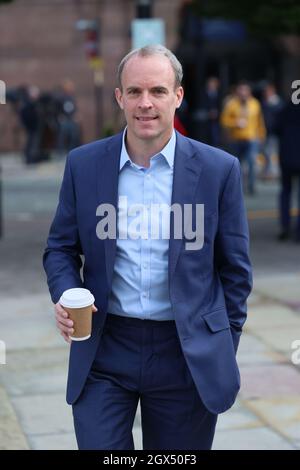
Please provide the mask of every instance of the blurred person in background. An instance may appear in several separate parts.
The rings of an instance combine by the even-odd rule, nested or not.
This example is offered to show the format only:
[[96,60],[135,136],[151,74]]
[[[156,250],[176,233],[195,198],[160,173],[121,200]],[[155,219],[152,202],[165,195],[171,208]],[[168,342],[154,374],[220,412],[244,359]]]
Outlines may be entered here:
[[44,161],[49,159],[51,150],[55,148],[56,144],[57,128],[57,107],[56,100],[53,94],[49,92],[42,92],[38,87],[33,85],[29,86],[22,85],[8,91],[8,99],[22,126],[25,131],[25,136],[24,159],[25,163],[29,165]]
[[29,165],[37,163],[40,159],[40,140],[41,136],[40,131],[40,121],[38,100],[40,96],[40,91],[38,87],[34,86],[27,87],[21,87],[19,91],[24,90],[19,94],[20,103],[19,101],[18,111],[19,117],[26,134],[26,139],[24,151],[24,159],[26,164]]
[[228,141],[228,148],[233,155],[237,156],[240,161],[246,160],[248,167],[248,175],[247,188],[249,195],[255,194],[256,160],[259,144],[263,142],[266,136],[266,130],[262,112],[261,106],[258,100],[252,96],[251,88],[247,81],[241,81],[237,86],[233,97],[227,100],[221,115],[221,123]]
[[[279,116],[278,124],[277,128],[279,137],[279,151],[281,175],[281,184],[280,201],[279,205],[280,209],[280,222],[281,230],[278,236],[279,241],[283,241],[293,237],[299,244],[300,240],[300,105],[296,105],[290,102],[284,106]],[[290,214],[293,189],[298,186],[297,190],[298,212],[295,229],[291,229],[291,214]]]
[[205,132],[206,138],[205,143],[214,146],[218,147],[220,144],[220,126],[219,122],[220,118],[221,103],[220,90],[220,80],[216,77],[208,77],[205,88],[203,97],[202,106],[205,112],[205,119],[203,125],[206,127]]
[[262,146],[262,152],[265,159],[265,163],[262,176],[265,178],[269,178],[274,175],[274,171],[272,161],[272,157],[278,156],[278,137],[276,134],[277,123],[279,114],[283,107],[283,101],[278,94],[275,87],[271,82],[264,87],[263,91],[262,108],[266,129],[266,138]]
[[55,96],[52,92],[44,91],[46,92],[41,93],[38,103],[39,124],[40,142],[40,161],[49,160],[51,152],[55,149],[56,145],[57,136],[58,130],[58,123],[57,104]]
[[200,140],[209,145],[216,146],[216,147],[220,145],[220,125],[219,123],[221,104],[220,90],[219,92],[220,84],[219,79],[215,77],[209,77],[206,82],[205,87],[200,100],[200,107],[194,111],[192,116],[196,133]]
[[76,118],[77,106],[75,96],[75,85],[71,80],[67,79],[63,83],[60,91],[57,95],[58,107],[58,134],[57,149],[60,154],[67,152],[80,145],[81,138],[80,137],[80,126]]

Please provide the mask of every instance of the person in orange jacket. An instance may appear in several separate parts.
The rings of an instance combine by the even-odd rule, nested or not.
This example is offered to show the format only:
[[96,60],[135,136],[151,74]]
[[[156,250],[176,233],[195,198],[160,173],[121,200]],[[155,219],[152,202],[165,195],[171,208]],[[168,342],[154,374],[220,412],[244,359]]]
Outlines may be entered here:
[[248,190],[249,194],[254,194],[255,188],[255,162],[258,151],[258,146],[260,142],[264,141],[266,134],[266,130],[261,107],[259,101],[253,97],[250,86],[247,82],[243,81],[238,84],[234,96],[227,101],[221,114],[221,124],[224,130],[229,146],[230,152],[241,160],[246,159],[248,166]]

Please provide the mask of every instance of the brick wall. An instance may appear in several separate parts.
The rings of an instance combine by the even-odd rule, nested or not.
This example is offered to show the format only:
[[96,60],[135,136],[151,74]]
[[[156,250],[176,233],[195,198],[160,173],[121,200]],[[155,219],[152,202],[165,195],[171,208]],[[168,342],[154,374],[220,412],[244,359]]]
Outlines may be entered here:
[[[66,78],[70,78],[75,83],[78,106],[78,116],[82,124],[84,141],[88,142],[96,138],[99,134],[95,127],[95,96],[93,74],[85,58],[83,33],[76,30],[75,23],[80,19],[92,19],[99,18],[101,23],[101,49],[105,65],[105,79],[103,93],[103,106],[104,124],[118,128],[122,123],[122,116],[114,102],[115,73],[117,65],[122,57],[131,48],[130,33],[130,23],[135,15],[135,0],[15,0],[12,4],[0,6],[0,79],[5,81],[8,89],[23,84],[33,84],[44,90],[51,90],[58,85]],[[0,106],[0,151],[16,150],[21,149],[24,137],[9,104]],[[167,46],[171,48],[176,46],[177,20],[177,12],[181,0],[154,0],[154,16],[163,18],[166,23]]]

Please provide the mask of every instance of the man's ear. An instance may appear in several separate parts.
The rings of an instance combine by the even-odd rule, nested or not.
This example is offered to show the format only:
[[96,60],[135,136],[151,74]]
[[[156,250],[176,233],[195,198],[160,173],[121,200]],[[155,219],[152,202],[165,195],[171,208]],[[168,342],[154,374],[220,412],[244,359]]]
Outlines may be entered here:
[[118,88],[116,88],[115,91],[115,97],[118,104],[123,111],[122,93],[122,91]]
[[181,86],[177,88],[176,92],[177,100],[177,104],[176,108],[178,109],[181,105],[183,99],[184,93],[183,86],[182,88]]

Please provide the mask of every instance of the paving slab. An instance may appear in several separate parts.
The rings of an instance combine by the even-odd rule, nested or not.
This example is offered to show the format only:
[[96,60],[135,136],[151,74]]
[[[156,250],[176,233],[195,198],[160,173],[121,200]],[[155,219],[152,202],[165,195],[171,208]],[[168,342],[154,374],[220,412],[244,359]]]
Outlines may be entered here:
[[65,393],[67,377],[69,346],[52,349],[38,349],[34,350],[30,349],[20,351],[18,350],[7,353],[7,362],[6,366],[2,368],[2,373],[0,376],[0,381],[5,387],[10,396],[34,395],[38,394],[57,393]]
[[295,340],[300,340],[300,326],[291,325],[287,324],[286,326],[274,327],[263,327],[256,329],[255,333],[256,337],[260,339],[263,342],[269,347],[278,352],[283,354],[287,359],[291,363],[292,363],[291,359],[294,349],[292,349],[292,345]]
[[[296,306],[298,305],[300,310],[299,285],[300,287],[300,273],[285,273],[284,276],[280,274],[270,275],[258,278],[254,281],[255,291],[259,294],[267,296],[272,299],[290,305],[292,304]],[[285,281],[283,283],[283,276]],[[295,246],[295,251],[297,248]]]
[[133,437],[135,450],[142,450],[143,448],[142,438],[142,434],[140,425],[135,425],[133,428]]
[[71,406],[67,405],[65,398],[65,394],[45,394],[41,395],[34,395],[17,397],[13,397],[11,400],[23,430],[26,436],[35,435],[70,433],[74,431],[73,425],[72,410]]
[[266,400],[260,399],[247,401],[245,402],[248,408],[254,412],[265,424],[267,424],[282,435],[291,440],[300,443],[300,398],[298,394],[294,396],[283,396],[278,398],[274,398]]
[[260,305],[263,301],[264,297],[258,293],[253,290],[247,300],[247,304],[249,308],[250,307],[256,305]]
[[[45,347],[60,347],[62,343],[62,338],[59,334],[55,324],[53,305],[49,299],[49,294],[45,294],[39,296],[33,295],[27,296],[23,296],[18,299],[6,298],[1,299],[1,311],[0,324],[1,338],[6,344],[7,351],[14,350],[19,350]],[[22,325],[21,332],[18,325]]]
[[300,329],[300,314],[293,311],[289,308],[283,305],[272,303],[268,304],[258,305],[254,305],[249,307],[248,315],[246,324],[247,330],[254,331],[261,328],[286,327],[286,325],[293,326]]
[[287,365],[280,364],[278,365],[266,365],[244,366],[241,367],[241,371],[242,385],[240,393],[242,399],[248,398],[257,399],[275,398],[289,396],[293,396],[297,390],[300,391],[300,373],[295,367]]
[[225,430],[236,429],[247,429],[258,428],[263,426],[263,422],[253,413],[249,409],[243,408],[236,410],[234,406],[230,410],[226,412],[219,415],[217,425],[217,432]]
[[212,449],[215,450],[295,450],[295,446],[272,430],[266,427],[252,429],[224,430],[217,431],[215,437]]
[[30,448],[26,437],[16,415],[13,407],[7,393],[4,388],[0,385],[0,450],[27,450]]
[[245,330],[241,338],[237,355],[238,364],[241,366],[243,365],[266,364],[271,364],[286,363],[287,359],[285,355],[276,351],[267,345],[261,340]]
[[70,433],[56,434],[30,435],[29,438],[30,448],[33,450],[76,450],[78,449],[76,440],[74,432]]

